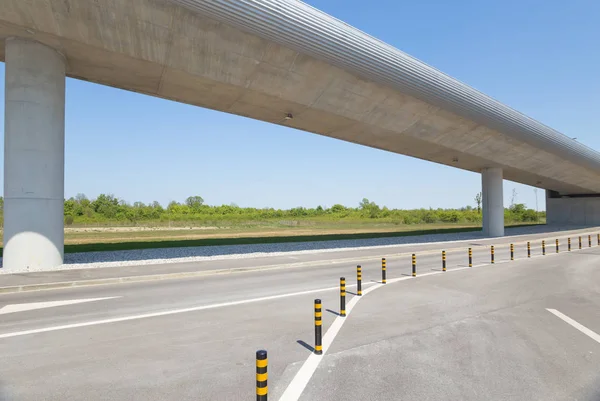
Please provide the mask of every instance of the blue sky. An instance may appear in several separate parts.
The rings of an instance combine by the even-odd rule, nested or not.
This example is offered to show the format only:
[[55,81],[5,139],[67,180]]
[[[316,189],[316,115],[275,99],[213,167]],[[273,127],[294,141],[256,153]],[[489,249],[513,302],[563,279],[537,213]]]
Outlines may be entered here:
[[[480,189],[480,175],[411,158],[248,119],[75,80],[68,79],[66,114],[66,168],[65,195],[69,197],[81,192],[93,198],[100,193],[112,193],[128,201],[182,201],[189,195],[200,195],[210,204],[230,204],[260,207],[329,206],[335,203],[356,206],[364,196],[381,205],[399,208],[436,207],[458,207],[474,203],[473,198]],[[596,0],[535,0],[471,1],[425,0],[415,1],[371,0],[308,0],[310,4],[386,42],[595,149],[600,149],[597,118],[600,107],[600,54],[598,50],[600,3]],[[517,189],[517,200],[535,208],[534,188],[504,181],[505,204],[509,204],[513,188]],[[0,86],[3,93],[4,64],[0,64]],[[539,207],[544,208],[543,191],[538,191]]]

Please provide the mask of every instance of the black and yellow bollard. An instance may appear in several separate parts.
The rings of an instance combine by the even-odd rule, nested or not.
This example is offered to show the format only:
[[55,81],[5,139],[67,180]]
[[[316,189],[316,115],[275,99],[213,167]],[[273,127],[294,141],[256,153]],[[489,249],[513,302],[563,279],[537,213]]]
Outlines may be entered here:
[[468,257],[469,267],[472,267],[473,266],[472,259],[473,259],[472,256],[472,248],[468,248]]
[[346,315],[346,310],[345,305],[346,305],[345,301],[346,295],[346,288],[345,277],[341,277],[340,280],[340,316],[345,317]]
[[600,234],[597,234],[597,245],[599,245],[600,247]]
[[444,250],[442,250],[442,271],[445,272],[446,270],[446,251]]
[[530,242],[527,242],[527,257],[530,258],[531,256],[531,246]]
[[314,299],[314,308],[315,330],[315,346],[314,353],[321,356],[323,352],[322,347],[322,304],[320,299]]
[[416,255],[414,254],[412,254],[412,277],[416,277]]
[[511,243],[510,246],[510,260],[513,261],[514,259],[514,244]]
[[382,284],[386,284],[387,280],[386,279],[386,259],[384,258],[382,258]]
[[592,247],[592,242],[591,235],[588,235],[588,247]]
[[559,241],[557,238],[555,241],[556,249],[556,253],[559,253]]
[[268,378],[267,365],[268,367],[267,350],[260,350],[256,352],[256,401],[267,401],[268,393],[268,386],[267,384]]
[[569,236],[568,241],[568,250],[570,253],[571,249],[571,239]]
[[582,241],[581,236],[578,237],[579,241],[578,246],[579,244],[579,249],[582,249]]
[[542,240],[542,255],[545,255],[546,253],[545,240]]
[[362,270],[361,265],[358,265],[357,268],[357,296],[362,296]]
[[495,249],[493,245],[491,247],[491,264],[494,264],[495,262]]

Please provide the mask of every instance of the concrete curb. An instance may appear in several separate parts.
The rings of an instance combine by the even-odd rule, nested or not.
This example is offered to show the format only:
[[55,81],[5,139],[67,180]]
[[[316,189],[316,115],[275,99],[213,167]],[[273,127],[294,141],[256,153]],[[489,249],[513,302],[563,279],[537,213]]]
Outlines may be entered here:
[[[400,257],[409,256],[414,252],[401,252],[403,253],[387,254],[358,258],[332,259],[276,265],[271,265],[225,269],[157,274],[96,279],[21,285],[15,286],[0,287],[0,294],[5,294],[34,291],[63,289],[89,286],[145,282],[187,278],[192,278],[222,274],[227,274],[273,270],[297,268],[302,267],[311,267],[340,264],[345,263],[354,263],[375,260],[385,257],[389,260]],[[562,239],[570,237],[575,238],[579,235],[586,236],[591,233],[578,233],[578,235],[560,235],[546,238],[546,240]],[[438,249],[416,252],[420,255],[432,254],[441,252],[442,248]],[[460,247],[446,248],[446,252],[452,252],[466,249],[469,245],[465,245]],[[505,243],[494,246],[497,249],[508,248],[511,243]],[[524,240],[512,243],[516,245],[525,245],[528,241]],[[472,244],[478,247],[488,247],[491,245],[485,244]],[[541,242],[542,238],[530,241],[531,242]],[[548,247],[552,248],[553,244],[548,243]]]

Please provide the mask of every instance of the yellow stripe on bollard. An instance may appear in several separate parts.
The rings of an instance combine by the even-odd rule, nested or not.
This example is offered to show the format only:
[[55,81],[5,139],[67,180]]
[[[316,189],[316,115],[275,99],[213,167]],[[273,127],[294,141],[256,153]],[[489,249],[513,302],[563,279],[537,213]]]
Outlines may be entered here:
[[472,267],[473,266],[472,259],[472,248],[468,248],[468,255],[469,267]]
[[256,352],[256,389],[257,401],[267,401],[268,393],[268,384],[267,386],[268,378],[268,367],[267,350],[260,350]]
[[446,251],[444,250],[442,250],[442,271],[446,272]]

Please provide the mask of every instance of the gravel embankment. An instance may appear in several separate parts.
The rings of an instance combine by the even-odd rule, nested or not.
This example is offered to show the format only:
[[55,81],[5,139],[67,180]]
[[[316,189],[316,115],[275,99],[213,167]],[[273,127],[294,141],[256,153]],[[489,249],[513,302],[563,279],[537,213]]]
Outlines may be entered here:
[[[51,270],[81,269],[156,264],[190,262],[223,259],[233,259],[272,256],[278,256],[291,253],[298,254],[359,249],[367,247],[389,247],[407,244],[417,244],[448,241],[459,241],[485,238],[481,232],[465,232],[459,233],[366,239],[285,243],[234,245],[150,249],[104,252],[94,252],[65,254],[65,263]],[[561,227],[532,226],[506,229],[506,235],[519,235],[580,229],[584,227]],[[31,269],[27,272],[36,271]]]

